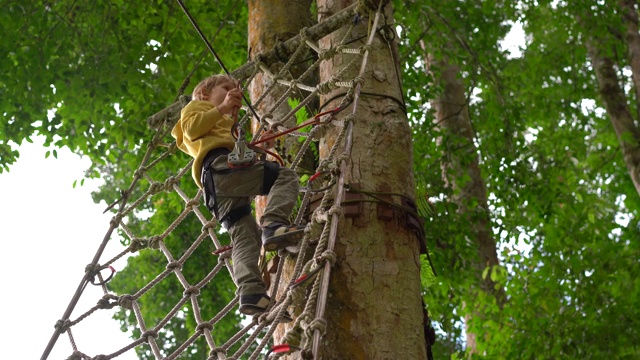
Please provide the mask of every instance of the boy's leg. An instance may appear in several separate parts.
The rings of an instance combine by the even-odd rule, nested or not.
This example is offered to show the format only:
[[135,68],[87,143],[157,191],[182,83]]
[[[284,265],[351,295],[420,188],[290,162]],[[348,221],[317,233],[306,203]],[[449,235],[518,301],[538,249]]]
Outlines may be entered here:
[[261,222],[262,226],[270,222],[277,222],[285,224],[290,224],[289,218],[293,209],[296,205],[299,189],[299,180],[295,171],[289,168],[281,167],[278,172],[277,177],[271,189],[267,189],[268,193],[267,204]]
[[[269,222],[275,222],[289,224],[289,217],[296,203],[299,190],[299,182],[298,177],[294,170],[284,167],[277,168],[273,162],[265,167],[271,168],[266,171],[263,163],[259,162],[249,167],[229,172],[225,157],[220,157],[213,162],[214,169],[226,172],[214,177],[217,195],[234,197],[239,196],[245,196],[268,195],[267,204],[261,222],[262,226]],[[269,183],[273,184],[268,188],[264,188],[265,184],[269,187]]]
[[[260,230],[253,216],[250,213],[236,220],[227,230],[229,232],[233,245],[232,255],[234,275],[238,285],[238,295],[265,294],[266,291],[258,264],[260,253],[261,244],[260,239]],[[217,197],[220,218],[222,218],[232,210],[243,206],[249,203],[249,198],[245,197]]]
[[299,189],[299,180],[295,171],[289,168],[280,168],[276,179],[268,193],[267,203],[261,223],[263,229],[262,236],[262,242],[265,250],[270,251],[281,249],[298,244],[304,234],[304,226],[298,226],[290,225],[289,217],[296,203]]
[[[218,172],[214,177],[217,196],[240,197],[268,194],[267,203],[261,222],[263,229],[262,239],[266,250],[271,251],[293,245],[299,241],[303,234],[304,227],[290,226],[289,217],[296,203],[299,189],[299,180],[294,170],[285,167],[279,168],[276,163],[270,162],[266,164],[260,162],[246,168],[230,171],[224,157],[220,157],[214,161],[213,166]],[[222,218],[224,215],[220,210],[218,215]]]
[[[248,207],[246,214],[240,209],[247,208],[250,204],[250,196],[261,195],[264,191],[264,164],[258,164],[235,171],[230,171],[226,162],[226,157],[221,156],[213,162],[212,166],[217,172],[214,176],[214,184],[216,192],[216,201],[219,220],[225,219],[228,214],[235,212],[237,214],[229,221],[225,220],[224,224],[229,232],[233,243],[232,258],[235,278],[238,284],[238,295],[240,295],[240,312],[249,315],[262,312],[269,306],[270,299],[266,292],[265,287],[258,264],[261,249],[260,230]],[[293,203],[289,212],[293,208],[297,194],[297,176]]]

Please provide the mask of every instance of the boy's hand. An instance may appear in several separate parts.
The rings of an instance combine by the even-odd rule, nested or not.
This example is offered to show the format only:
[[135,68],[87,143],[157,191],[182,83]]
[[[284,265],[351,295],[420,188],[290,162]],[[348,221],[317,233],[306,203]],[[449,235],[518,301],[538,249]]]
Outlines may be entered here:
[[[270,149],[274,147],[276,143],[276,139],[274,138],[275,139],[268,140],[258,145],[264,149]],[[266,130],[260,137],[260,139],[271,137],[276,134],[276,132],[272,130]]]
[[231,114],[242,106],[242,91],[238,88],[233,88],[227,92],[226,96],[222,104],[218,105],[218,110],[223,114]]

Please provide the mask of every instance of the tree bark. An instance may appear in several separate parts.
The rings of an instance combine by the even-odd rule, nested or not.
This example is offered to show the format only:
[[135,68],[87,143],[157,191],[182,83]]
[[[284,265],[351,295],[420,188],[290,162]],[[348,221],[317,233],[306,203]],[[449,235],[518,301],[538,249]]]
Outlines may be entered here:
[[636,0],[623,0],[619,3],[621,4],[623,20],[626,26],[626,35],[625,37],[627,45],[629,60],[632,72],[632,78],[635,90],[636,100],[636,113],[640,115],[640,33],[638,32],[639,22],[637,9],[636,8]]
[[[327,322],[326,333],[318,345],[317,359],[426,359],[426,352],[421,295],[419,245],[416,235],[405,227],[403,211],[395,209],[391,218],[379,217],[377,203],[362,202],[358,215],[352,218],[341,217],[334,251],[337,255],[337,261],[331,269],[328,294],[324,317]],[[363,89],[368,95],[360,97],[353,126],[351,154],[342,173],[346,184],[359,184],[360,189],[372,191],[385,187],[391,192],[403,194],[413,199],[415,186],[412,169],[412,154],[411,131],[400,101],[400,80],[395,71],[396,64],[389,51],[389,44],[376,34],[369,56]],[[331,60],[323,62],[320,69],[321,82],[331,79],[351,60],[353,55],[339,53]],[[353,1],[318,0],[318,11],[320,19],[339,11]],[[340,130],[339,126],[330,126],[321,141],[320,156],[326,158]],[[367,39],[355,40],[367,33],[368,18],[364,17],[359,21],[354,34],[348,37],[352,47],[363,45]],[[320,40],[320,48],[327,49],[337,46],[345,35],[344,28]],[[325,110],[335,108],[340,100],[333,97],[346,92],[343,88],[334,90],[320,98]],[[355,78],[359,70],[357,66],[342,78],[348,80]],[[393,22],[392,6],[386,5],[387,22]],[[353,111],[349,106],[344,113]]]
[[615,69],[613,60],[603,54],[596,44],[596,40],[592,39],[586,43],[589,56],[593,65],[599,87],[599,91],[621,147],[625,164],[638,195],[640,195],[640,131],[633,118],[629,109],[624,91],[620,85],[618,77]]
[[[302,29],[312,25],[311,0],[305,0],[292,2],[284,0],[250,0],[249,4],[249,32],[248,30],[250,54],[263,54],[283,43],[287,39],[294,37]],[[291,109],[286,100],[274,109],[277,102],[288,90],[283,86],[275,86],[255,108],[262,117],[269,113],[270,119],[265,119],[268,123],[281,122]],[[248,88],[252,104],[272,85],[273,79],[261,72],[256,75]],[[300,147],[297,138],[289,137],[278,139],[280,154],[284,159],[296,154]],[[303,62],[306,56],[297,59],[298,64],[291,67],[285,78],[297,78],[302,75],[309,65],[309,61]],[[288,61],[287,57],[273,63],[268,66],[271,74],[278,74],[284,66],[283,61]],[[312,172],[315,167],[313,160],[313,155],[309,152],[302,163],[303,167]],[[257,197],[256,202],[256,210],[258,219],[262,214],[266,201],[266,197]],[[308,84],[315,85],[317,81],[317,72],[303,80]],[[300,90],[296,90],[287,97],[300,99],[305,96]],[[258,130],[260,124],[254,119],[252,126],[254,132]],[[290,127],[295,125],[295,118],[292,123],[288,122],[285,126]]]
[[[431,103],[435,111],[435,125],[443,135],[438,140],[445,149],[442,166],[442,176],[446,186],[450,188],[455,196],[451,199],[457,206],[458,211],[471,225],[470,232],[477,245],[478,259],[474,262],[473,271],[477,276],[480,290],[494,296],[500,306],[505,300],[504,289],[500,288],[496,289],[496,283],[487,275],[483,280],[482,275],[486,267],[492,268],[499,265],[496,242],[492,234],[486,187],[481,173],[477,149],[474,143],[474,131],[470,118],[464,83],[460,76],[459,67],[444,60],[432,61],[429,56],[425,56],[427,71],[434,75],[435,87],[443,90]],[[466,317],[467,323],[467,350],[472,353],[476,352],[477,336],[469,327],[471,321],[481,321],[484,316],[475,306],[467,300],[464,305],[470,307],[470,311]],[[468,298],[474,298],[473,292]],[[426,52],[424,44],[422,49]]]
[[[311,11],[311,0],[292,1],[288,0],[249,0],[249,40],[250,54],[261,54],[266,53],[275,47],[298,34],[301,29],[311,26],[313,22]],[[268,112],[273,115],[271,122],[276,121],[280,122],[291,109],[286,101],[272,110],[280,97],[287,92],[283,86],[278,86],[273,89],[256,108],[257,112],[263,115]],[[259,73],[252,81],[249,88],[250,99],[253,104],[271,85],[273,80],[263,73]],[[274,258],[269,265],[275,264],[277,260],[284,261],[283,271],[278,290],[278,297],[285,296],[287,287],[294,271],[295,261],[287,257],[283,259]],[[295,154],[301,148],[297,138],[287,136],[279,142],[285,145],[277,148],[283,151],[279,154],[285,158],[289,154]],[[291,77],[297,78],[302,75],[309,65],[309,61],[301,62],[309,56],[306,54],[298,60],[299,64],[291,67]],[[264,212],[267,196],[257,196],[255,202],[256,218],[260,218]],[[283,335],[294,323],[280,325],[274,333],[274,344],[281,344]],[[268,65],[270,72],[276,75],[284,66],[283,60],[287,62],[288,58],[284,58]],[[313,154],[308,152],[301,166],[310,170],[315,170]],[[318,71],[304,79],[304,83],[308,85],[317,85]],[[296,92],[290,96],[300,99],[308,94],[300,94]],[[258,129],[259,125],[256,120],[251,125],[254,132]],[[265,272],[265,278],[272,281],[274,276],[270,273]],[[295,124],[285,124],[290,127]]]

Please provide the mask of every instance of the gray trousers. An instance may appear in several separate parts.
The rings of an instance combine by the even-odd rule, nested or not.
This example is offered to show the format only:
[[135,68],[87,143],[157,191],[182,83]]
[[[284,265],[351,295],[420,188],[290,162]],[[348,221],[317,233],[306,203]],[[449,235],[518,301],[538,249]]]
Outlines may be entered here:
[[[264,162],[258,162],[248,167],[228,171],[227,156],[218,156],[211,165],[215,171],[213,176],[215,188],[219,220],[233,210],[251,203],[251,197],[258,195],[268,195],[266,208],[261,219],[262,224],[273,221],[289,224],[289,217],[296,203],[299,189],[299,182],[298,177],[294,170],[284,167],[280,168],[276,179],[271,189],[263,189],[265,171]],[[249,215],[239,219],[228,229],[233,245],[232,255],[233,269],[238,288],[237,295],[262,294],[266,292],[258,264],[261,246],[261,230],[253,216]]]

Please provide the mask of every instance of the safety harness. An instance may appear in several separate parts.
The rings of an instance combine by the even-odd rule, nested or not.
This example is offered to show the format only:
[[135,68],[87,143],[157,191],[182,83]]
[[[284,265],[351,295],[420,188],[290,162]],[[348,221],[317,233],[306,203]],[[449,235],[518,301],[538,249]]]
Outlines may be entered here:
[[[234,150],[230,151],[225,148],[212,150],[207,154],[203,163],[203,168],[201,182],[205,191],[205,200],[207,208],[211,211],[224,227],[228,229],[244,216],[251,214],[251,206],[247,204],[231,210],[229,213],[219,218],[213,174],[221,174],[239,170],[254,165],[258,160],[258,154],[260,154],[260,161],[264,163],[263,191],[262,195],[267,195],[278,177],[280,166],[284,164],[283,160],[277,155],[268,150],[257,147],[258,144],[270,141],[309,125],[316,125],[330,122],[333,116],[344,109],[346,105],[320,113],[299,125],[276,134],[259,139],[249,144],[245,141],[245,133],[236,120],[231,129],[231,133],[235,140]],[[215,170],[211,165],[216,158],[226,154],[229,169]],[[275,157],[278,162],[266,161],[266,153]],[[328,119],[323,122],[321,118],[328,114]],[[233,117],[237,119],[237,112]]]
[[[231,151],[225,148],[219,148],[211,150],[204,159],[201,180],[203,186],[206,206],[215,216],[224,227],[228,230],[239,220],[245,216],[250,215],[252,210],[249,204],[243,205],[230,211],[222,217],[219,216],[214,178],[214,174],[223,174],[241,170],[253,165],[258,161],[256,150],[260,150],[246,144],[243,134],[240,130],[234,148],[235,149]],[[260,160],[264,165],[262,195],[267,195],[275,182],[279,174],[280,166],[277,162],[266,161],[264,153]],[[221,156],[227,156],[227,161],[228,169],[216,170],[212,165],[215,160]]]

